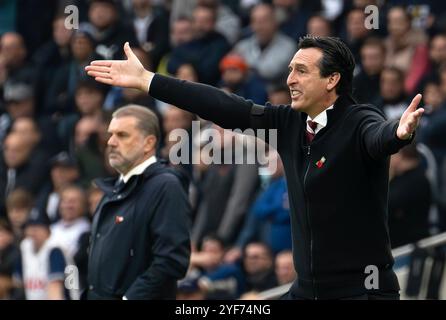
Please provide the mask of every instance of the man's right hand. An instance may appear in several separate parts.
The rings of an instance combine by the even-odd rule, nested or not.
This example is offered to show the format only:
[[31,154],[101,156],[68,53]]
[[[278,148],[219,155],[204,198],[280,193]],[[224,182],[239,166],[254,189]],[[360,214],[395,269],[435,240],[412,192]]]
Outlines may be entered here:
[[150,83],[154,75],[154,73],[144,69],[143,65],[141,63],[131,49],[127,41],[124,46],[124,51],[127,57],[127,60],[100,60],[92,61],[90,65],[85,68],[89,76],[94,77],[96,81],[113,86],[138,89],[147,92]]

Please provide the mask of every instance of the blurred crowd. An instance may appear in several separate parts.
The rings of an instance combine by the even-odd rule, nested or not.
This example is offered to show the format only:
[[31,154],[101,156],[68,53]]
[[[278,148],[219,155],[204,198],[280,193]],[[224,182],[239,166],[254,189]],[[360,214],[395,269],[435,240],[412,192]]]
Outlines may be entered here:
[[[399,118],[416,93],[422,93],[425,113],[414,144],[406,147],[392,157],[390,171],[389,224],[392,246],[397,247],[446,230],[446,3],[432,0],[408,1],[346,0],[70,0],[2,0],[0,7],[0,299],[77,299],[76,285],[67,288],[66,266],[76,265],[75,279],[80,291],[86,287],[89,235],[92,218],[102,195],[93,182],[94,178],[117,175],[107,162],[107,127],[113,111],[124,105],[135,104],[151,108],[159,118],[162,130],[158,156],[167,160],[176,141],[170,141],[169,133],[178,127],[192,134],[192,121],[200,121],[202,128],[222,129],[174,106],[157,101],[144,92],[101,85],[87,76],[83,68],[95,59],[123,59],[123,45],[127,40],[146,68],[184,80],[213,85],[261,104],[290,104],[290,95],[286,83],[289,62],[296,51],[299,37],[308,34],[319,36],[337,36],[347,43],[355,57],[354,95],[359,103],[373,103],[390,119]],[[259,292],[293,281],[296,276],[293,266],[288,197],[283,168],[276,152],[271,149],[268,156],[279,163],[275,171],[269,171],[256,164],[182,164],[177,167],[187,173],[191,180],[189,196],[193,212],[191,265],[186,278],[179,282],[178,299],[213,299],[256,298]],[[63,9],[74,4],[79,10],[79,27],[74,29],[67,28],[67,14]],[[371,17],[364,10],[367,5],[377,5],[376,29],[366,27]],[[234,147],[230,142],[241,138],[235,134],[217,144],[222,150]],[[200,135],[191,138],[187,143],[204,147],[207,137]]]

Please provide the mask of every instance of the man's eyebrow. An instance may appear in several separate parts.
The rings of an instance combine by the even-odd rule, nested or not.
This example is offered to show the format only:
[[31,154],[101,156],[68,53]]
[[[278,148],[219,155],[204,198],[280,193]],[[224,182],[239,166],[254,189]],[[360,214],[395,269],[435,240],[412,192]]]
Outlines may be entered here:
[[297,63],[291,63],[289,66],[289,68],[301,68],[308,69],[306,65],[305,64]]

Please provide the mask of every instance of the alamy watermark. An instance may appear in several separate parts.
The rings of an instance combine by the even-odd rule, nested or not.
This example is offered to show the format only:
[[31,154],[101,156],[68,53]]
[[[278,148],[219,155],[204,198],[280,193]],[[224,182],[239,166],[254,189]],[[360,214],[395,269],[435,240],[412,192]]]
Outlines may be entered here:
[[[170,145],[169,154],[169,160],[173,165],[184,164],[203,164],[207,165],[214,164],[257,164],[268,169],[269,172],[275,172],[277,165],[277,157],[269,157],[269,151],[271,147],[277,150],[277,129],[247,129],[243,131],[239,129],[231,130],[224,129],[220,130],[214,127],[202,129],[199,121],[193,121],[191,132],[184,129],[175,129],[170,132],[168,136],[169,142],[175,142]],[[266,170],[259,170],[259,174],[261,174]],[[263,141],[268,141],[268,145]],[[198,144],[195,140],[199,140]]]
[[365,7],[364,12],[367,15],[364,21],[364,24],[365,28],[370,30],[373,29],[379,29],[379,10],[377,6],[375,5],[369,5]]
[[73,5],[69,5],[65,7],[64,13],[68,15],[65,19],[65,20],[64,24],[66,29],[72,30],[75,29],[79,29],[79,10],[77,6]]

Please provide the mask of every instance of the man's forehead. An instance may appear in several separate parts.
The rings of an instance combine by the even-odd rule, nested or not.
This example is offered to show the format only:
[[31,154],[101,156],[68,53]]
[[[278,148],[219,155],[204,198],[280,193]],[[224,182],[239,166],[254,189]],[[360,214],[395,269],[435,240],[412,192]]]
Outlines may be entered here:
[[302,64],[307,66],[316,65],[317,65],[319,61],[322,57],[322,53],[320,49],[316,48],[306,48],[302,49],[299,49],[294,56],[291,62],[290,63],[291,65],[298,64]]
[[113,118],[110,123],[108,130],[109,131],[121,130],[132,129],[136,127],[136,123],[137,119],[135,117],[129,116],[122,116],[124,117]]

